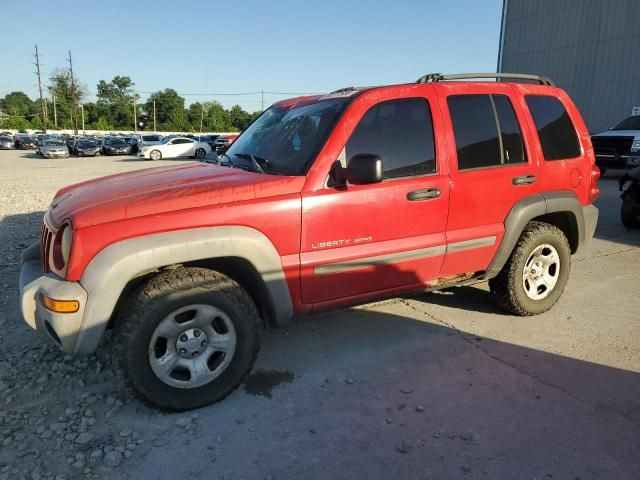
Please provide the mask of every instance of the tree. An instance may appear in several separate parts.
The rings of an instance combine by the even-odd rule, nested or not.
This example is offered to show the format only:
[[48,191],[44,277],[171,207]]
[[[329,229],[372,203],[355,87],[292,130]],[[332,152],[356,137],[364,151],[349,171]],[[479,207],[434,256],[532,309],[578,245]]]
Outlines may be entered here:
[[16,91],[8,94],[2,99],[0,101],[0,110],[8,115],[19,116],[27,116],[34,113],[34,103],[24,92]]
[[[150,119],[150,123],[153,123],[153,103],[155,99],[156,122],[160,130],[182,130],[189,129],[189,123],[185,113],[184,105],[185,101],[175,90],[168,88],[164,90],[156,92],[150,95],[144,105],[144,109]],[[184,124],[188,128],[173,128]]]
[[98,100],[97,104],[101,107],[101,114],[112,124],[120,128],[131,129],[134,123],[133,98],[136,95],[133,89],[135,84],[129,76],[115,76],[109,83],[102,80],[97,84],[97,94]]
[[105,117],[101,117],[93,124],[95,129],[98,130],[104,131],[113,130],[113,125],[109,123],[109,122]]
[[229,112],[229,115],[232,126],[239,130],[243,130],[251,123],[252,119],[252,115],[242,109],[239,105],[234,105]]
[[12,116],[7,118],[3,121],[0,124],[3,129],[7,129],[22,130],[31,128],[31,124],[28,120],[23,117],[19,116]]
[[[55,96],[57,108],[58,126],[64,129],[70,129],[74,127],[74,123],[72,119],[72,110],[73,100],[70,73],[68,69],[55,69],[52,73],[50,79],[50,85],[48,88],[50,93]],[[75,86],[75,94],[78,104],[80,104],[85,95],[86,88],[78,84],[78,80],[74,78]]]

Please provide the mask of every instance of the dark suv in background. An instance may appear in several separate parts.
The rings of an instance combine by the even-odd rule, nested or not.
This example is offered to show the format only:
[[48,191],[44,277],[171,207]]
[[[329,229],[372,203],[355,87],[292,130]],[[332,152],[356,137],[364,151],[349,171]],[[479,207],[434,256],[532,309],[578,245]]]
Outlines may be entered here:
[[629,169],[640,166],[640,115],[633,115],[626,118],[616,125],[608,130],[594,135],[591,138],[596,156],[596,163],[603,175],[607,169]]

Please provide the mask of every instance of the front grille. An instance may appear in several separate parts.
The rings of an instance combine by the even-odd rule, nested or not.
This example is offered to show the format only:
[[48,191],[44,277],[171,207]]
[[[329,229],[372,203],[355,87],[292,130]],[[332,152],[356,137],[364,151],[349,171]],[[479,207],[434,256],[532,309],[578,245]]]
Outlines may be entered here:
[[592,142],[596,155],[621,155],[628,156],[631,152],[631,148],[634,138],[633,136],[592,136]]
[[51,271],[49,261],[51,255],[51,251],[55,232],[43,221],[40,244],[41,262],[42,260],[42,268],[45,273],[49,273]]

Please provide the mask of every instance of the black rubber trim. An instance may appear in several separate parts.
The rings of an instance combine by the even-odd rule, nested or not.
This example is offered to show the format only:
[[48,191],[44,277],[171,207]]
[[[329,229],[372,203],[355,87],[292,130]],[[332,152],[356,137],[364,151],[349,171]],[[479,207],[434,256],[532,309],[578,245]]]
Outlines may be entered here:
[[[533,219],[548,213],[569,212],[574,215],[578,229],[578,249],[588,242],[593,235],[597,221],[597,209],[591,205],[583,208],[573,191],[551,191],[525,197],[514,205],[504,222],[505,228],[505,233],[497,252],[482,278],[484,280],[494,278],[501,270],[507,261],[527,223]],[[588,228],[585,227],[585,211],[588,207],[592,207],[589,211],[590,218]],[[595,214],[591,209],[595,209]]]

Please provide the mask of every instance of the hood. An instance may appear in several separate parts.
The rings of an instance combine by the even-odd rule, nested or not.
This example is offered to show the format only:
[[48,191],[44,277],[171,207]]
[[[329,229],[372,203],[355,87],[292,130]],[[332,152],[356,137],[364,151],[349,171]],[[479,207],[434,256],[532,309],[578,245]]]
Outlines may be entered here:
[[233,168],[217,166],[198,162],[176,167],[162,167],[139,170],[96,179],[66,187],[57,193],[48,212],[48,220],[55,228],[66,219],[70,219],[76,229],[119,220],[195,208],[300,192],[306,177],[287,177],[255,173]]
[[592,135],[598,137],[612,137],[610,136],[619,137],[634,137],[634,139],[640,139],[640,131],[636,130],[608,130]]

